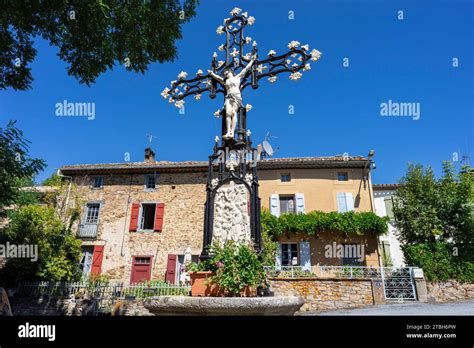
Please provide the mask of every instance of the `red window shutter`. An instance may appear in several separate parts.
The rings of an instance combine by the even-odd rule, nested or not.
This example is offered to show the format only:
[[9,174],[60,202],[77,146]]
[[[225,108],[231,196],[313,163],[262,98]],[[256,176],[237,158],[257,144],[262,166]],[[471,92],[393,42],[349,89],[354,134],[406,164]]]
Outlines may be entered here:
[[133,232],[137,231],[138,225],[138,221],[140,208],[140,204],[138,203],[134,203],[132,204],[131,215],[129,231],[132,232]]
[[175,284],[176,272],[176,255],[170,254],[168,254],[168,258],[166,276],[166,280],[168,283]]
[[154,227],[154,231],[159,231],[161,232],[163,228],[164,212],[165,203],[157,203],[156,206],[155,218]]
[[95,274],[99,274],[101,273],[101,269],[103,258],[104,250],[104,246],[100,246],[96,245],[97,246],[94,246],[93,254],[93,258],[91,270],[91,273]]

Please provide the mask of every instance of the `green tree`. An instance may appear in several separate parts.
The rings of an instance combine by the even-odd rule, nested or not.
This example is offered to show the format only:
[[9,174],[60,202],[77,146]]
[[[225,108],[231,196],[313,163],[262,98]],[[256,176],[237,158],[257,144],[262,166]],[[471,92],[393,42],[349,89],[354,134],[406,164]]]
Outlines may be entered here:
[[464,168],[459,174],[455,173],[454,168],[449,162],[443,162],[443,174],[440,179],[436,179],[432,169],[417,165],[409,164],[407,174],[400,180],[401,186],[398,190],[393,209],[396,225],[403,244],[407,244],[443,242],[451,242],[463,244],[471,244],[474,240],[472,206],[474,201],[473,188],[474,181],[472,172]]
[[443,162],[443,174],[440,179],[436,179],[431,168],[425,168],[420,165],[409,165],[407,173],[400,182],[401,186],[398,191],[393,209],[396,226],[399,234],[406,263],[423,269],[428,280],[439,280],[456,279],[463,282],[474,282],[474,178],[472,169],[464,167],[460,172],[456,173],[452,164]]
[[58,55],[67,65],[68,74],[88,85],[94,82],[98,76],[117,64],[123,66],[129,71],[144,73],[150,63],[172,61],[177,57],[176,40],[181,39],[181,26],[194,16],[198,0],[130,0],[126,1],[116,0],[23,1],[11,0],[0,1],[0,90],[10,87],[16,90],[30,89],[33,79],[29,65],[35,59],[37,51],[33,46],[35,37],[40,37],[59,49]]
[[32,182],[31,178],[37,175],[46,166],[43,160],[29,157],[28,153],[29,147],[29,141],[24,139],[22,131],[15,127],[16,121],[10,121],[5,128],[0,128],[0,217],[4,217],[6,213],[5,208],[14,204],[21,198],[21,192],[20,188]]
[[38,258],[36,262],[25,258],[9,258],[5,266],[1,271],[0,278],[11,282],[19,280],[47,280],[60,281],[77,280],[80,276],[78,265],[81,253],[81,241],[75,237],[65,226],[52,207],[29,205],[21,208],[13,214],[12,218],[8,225],[0,234],[0,242],[4,244],[8,243],[18,245],[38,245]]

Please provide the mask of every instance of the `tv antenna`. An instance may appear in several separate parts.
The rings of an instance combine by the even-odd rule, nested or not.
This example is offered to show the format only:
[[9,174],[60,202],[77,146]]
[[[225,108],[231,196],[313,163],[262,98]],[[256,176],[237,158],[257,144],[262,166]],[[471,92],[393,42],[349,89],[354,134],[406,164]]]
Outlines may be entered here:
[[148,146],[151,150],[151,144],[153,140],[153,138],[157,138],[157,137],[151,134],[146,134],[146,136],[148,140]]

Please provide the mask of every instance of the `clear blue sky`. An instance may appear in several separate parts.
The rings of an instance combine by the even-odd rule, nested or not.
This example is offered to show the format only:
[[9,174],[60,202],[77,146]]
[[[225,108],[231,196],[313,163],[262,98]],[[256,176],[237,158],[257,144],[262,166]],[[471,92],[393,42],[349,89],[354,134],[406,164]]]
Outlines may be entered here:
[[[470,155],[474,162],[473,129],[473,1],[438,1],[309,1],[229,1],[203,0],[194,19],[184,26],[183,39],[178,42],[179,57],[174,63],[152,64],[144,75],[130,73],[120,66],[104,74],[89,88],[67,75],[66,66],[56,55],[57,49],[40,40],[36,41],[38,55],[32,67],[34,82],[31,91],[0,91],[0,123],[4,126],[9,119],[15,119],[27,138],[32,141],[31,155],[47,160],[48,168],[38,179],[44,179],[56,168],[68,164],[123,162],[125,152],[131,153],[131,161],[141,161],[147,142],[145,135],[149,133],[156,135],[154,149],[159,160],[183,161],[188,160],[205,160],[212,149],[213,139],[219,132],[219,121],[212,115],[222,104],[221,94],[213,101],[205,94],[201,101],[187,100],[185,115],[180,115],[177,109],[162,98],[160,93],[181,70],[193,73],[200,68],[205,71],[209,66],[212,54],[224,40],[214,32],[235,5],[257,18],[255,23],[246,33],[258,42],[261,55],[272,49],[282,53],[291,40],[297,40],[321,51],[323,55],[297,83],[281,75],[274,85],[262,79],[259,90],[246,89],[243,102],[253,104],[247,123],[253,134],[254,141],[261,141],[268,130],[279,138],[272,139],[278,157],[305,156],[327,156],[339,154],[364,155],[374,148],[377,168],[373,173],[374,183],[396,182],[404,174],[408,161],[434,166],[438,174],[441,161],[451,159],[453,151]],[[408,117],[380,117],[380,104],[389,100],[401,102],[417,102],[421,104],[421,117],[417,122]],[[96,119],[91,121],[84,117],[55,117],[55,104],[66,99],[71,102],[94,102],[96,106]],[[404,21],[397,20],[397,10],[404,11]],[[452,57],[459,58],[459,67],[452,68]],[[288,115],[288,105],[295,107],[294,115]],[[294,11],[295,20],[288,20],[288,11]],[[349,58],[350,67],[343,67],[344,57]]]

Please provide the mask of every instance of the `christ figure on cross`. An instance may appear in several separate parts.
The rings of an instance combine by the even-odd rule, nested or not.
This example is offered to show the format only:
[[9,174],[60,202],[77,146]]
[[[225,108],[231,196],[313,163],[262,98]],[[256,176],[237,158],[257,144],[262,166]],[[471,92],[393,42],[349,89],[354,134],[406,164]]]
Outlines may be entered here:
[[227,131],[223,138],[226,139],[233,138],[237,121],[237,113],[241,107],[243,107],[241,91],[240,89],[242,78],[243,80],[256,59],[252,58],[245,68],[241,70],[241,72],[234,76],[232,70],[228,67],[224,72],[222,77],[210,70],[208,70],[209,75],[223,85],[224,85],[226,92],[224,105],[226,113],[226,125]]

